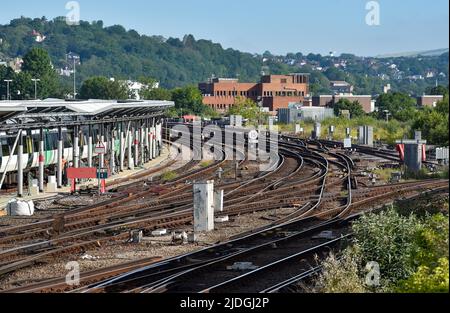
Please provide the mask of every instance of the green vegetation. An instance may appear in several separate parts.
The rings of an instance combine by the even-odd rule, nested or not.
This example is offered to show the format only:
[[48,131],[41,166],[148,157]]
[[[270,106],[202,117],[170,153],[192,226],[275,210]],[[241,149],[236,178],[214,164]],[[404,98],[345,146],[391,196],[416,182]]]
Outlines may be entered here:
[[[65,54],[71,52],[81,55],[81,64],[77,69],[80,83],[93,76],[115,77],[119,80],[130,79],[138,80],[142,75],[152,77],[161,82],[162,87],[170,89],[204,81],[214,75],[218,77],[239,77],[241,81],[259,81],[261,70],[269,74],[286,74],[294,72],[305,72],[311,74],[311,90],[313,94],[330,93],[329,86],[330,80],[345,80],[354,85],[356,94],[381,94],[385,85],[390,83],[393,89],[409,94],[420,95],[433,86],[437,78],[443,83],[448,84],[448,53],[438,56],[405,57],[384,59],[360,57],[350,54],[344,54],[338,57],[323,56],[316,54],[289,53],[285,56],[273,55],[268,51],[261,55],[245,53],[232,49],[224,49],[221,45],[208,40],[197,40],[190,34],[181,39],[142,35],[134,30],[127,30],[119,25],[105,27],[102,21],[87,22],[82,20],[79,26],[73,27],[66,24],[64,16],[49,20],[44,17],[34,19],[23,17],[12,20],[8,25],[0,25],[0,38],[4,40],[0,47],[0,56],[12,58],[25,55],[31,48],[38,46],[48,51],[55,68],[64,68],[67,64]],[[430,70],[437,74],[444,73],[445,77],[440,76],[419,80],[407,79],[412,75],[424,75]],[[33,29],[47,37],[43,42],[37,43],[32,35]],[[72,82],[70,78],[62,78],[63,85],[69,88]],[[338,68],[334,65],[342,63],[346,64]],[[390,68],[395,63],[396,69]],[[324,70],[316,70],[320,66]]]
[[412,129],[418,129],[422,130],[423,137],[433,144],[443,146],[449,146],[449,102],[448,89],[443,101],[439,102],[436,108],[431,108],[427,107],[422,110],[414,117],[412,125]]
[[[342,117],[328,118],[321,122],[323,131],[321,135],[326,136],[330,125],[335,126],[334,140],[343,140],[345,137],[345,128],[351,128],[351,136],[357,139],[358,127],[364,125],[374,126],[374,140],[381,140],[390,144],[394,144],[397,139],[408,137],[410,132],[410,123],[406,122],[401,122],[394,120],[389,121],[389,123],[384,120],[379,120],[370,116],[366,115],[357,118],[349,119]],[[304,129],[306,136],[309,136],[314,127],[314,121],[309,121],[301,123],[301,124]],[[293,125],[290,129],[282,125],[281,129],[287,129],[293,131]]]
[[379,109],[378,116],[381,120],[382,119],[386,118],[386,111],[393,115],[391,116],[399,121],[405,122],[410,120],[415,117],[416,111],[416,101],[408,95],[402,93],[396,92],[394,93],[383,94],[378,97],[376,105]]
[[[392,209],[376,214],[367,214],[354,223],[352,227],[355,239],[353,244],[343,252],[341,257],[331,256],[323,263],[324,269],[316,282],[315,291],[324,292],[449,292],[448,262],[449,254],[449,234],[448,201],[446,214],[440,213],[433,215],[417,215],[411,213],[411,208],[408,214],[400,214],[398,210]],[[378,262],[380,269],[380,286],[368,286],[366,283],[367,271],[365,266],[371,262]]]
[[7,88],[3,82],[4,79],[12,80],[10,87],[11,100],[34,99],[35,92],[33,79],[40,79],[37,85],[37,94],[39,98],[56,97],[60,95],[61,91],[56,73],[53,69],[50,58],[47,52],[40,48],[34,48],[27,52],[23,59],[22,71],[19,73],[14,72],[11,68],[0,66],[0,94],[5,96],[7,92]]
[[244,119],[248,119],[250,124],[257,125],[264,124],[268,118],[268,114],[261,111],[261,109],[255,102],[250,99],[238,97],[234,105],[229,110],[228,115],[241,115]]
[[162,180],[165,181],[171,181],[177,178],[179,176],[173,171],[168,171],[164,173],[163,173],[161,177]]
[[358,101],[355,101],[351,102],[350,100],[346,99],[340,99],[336,104],[334,107],[334,112],[336,116],[340,116],[342,111],[347,109],[350,113],[351,118],[361,117],[361,116],[365,115],[365,113],[362,107]]
[[124,100],[129,98],[127,86],[121,83],[116,81],[112,81],[105,77],[93,77],[86,80],[83,84],[80,91],[80,98],[85,99],[104,99],[111,100],[113,99]]
[[208,160],[210,161],[204,161],[200,163],[200,167],[205,168],[209,166],[214,162],[212,161]]

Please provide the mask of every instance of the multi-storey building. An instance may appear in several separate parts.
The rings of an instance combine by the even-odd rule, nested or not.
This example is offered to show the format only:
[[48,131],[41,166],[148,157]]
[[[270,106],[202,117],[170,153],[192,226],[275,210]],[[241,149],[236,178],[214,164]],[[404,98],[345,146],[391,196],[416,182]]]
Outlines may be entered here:
[[236,102],[238,98],[250,99],[254,101],[271,112],[275,114],[278,109],[283,108],[288,108],[289,104],[300,103],[304,103],[309,96],[309,74],[291,74],[289,75],[270,75],[262,76],[260,83],[241,83],[236,79],[232,79],[216,78],[207,83],[200,83],[199,88],[203,95],[203,103],[220,112],[227,112]]
[[419,107],[422,107],[426,106],[431,107],[436,107],[437,103],[443,100],[445,98],[441,95],[425,95],[417,97],[417,103]]

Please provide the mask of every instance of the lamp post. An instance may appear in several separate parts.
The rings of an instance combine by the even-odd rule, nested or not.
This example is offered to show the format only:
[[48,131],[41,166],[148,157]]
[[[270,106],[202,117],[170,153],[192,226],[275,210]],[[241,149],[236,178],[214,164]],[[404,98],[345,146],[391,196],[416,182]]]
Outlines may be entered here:
[[389,111],[390,110],[386,110],[382,111],[386,114],[386,122],[389,122],[389,116],[392,115]]
[[35,96],[35,100],[37,100],[37,82],[40,82],[40,79],[33,79],[35,78],[31,79],[34,83]]
[[9,101],[11,100],[10,93],[10,83],[14,81],[9,79],[9,80],[4,79],[6,80],[3,81],[7,83],[7,100]]

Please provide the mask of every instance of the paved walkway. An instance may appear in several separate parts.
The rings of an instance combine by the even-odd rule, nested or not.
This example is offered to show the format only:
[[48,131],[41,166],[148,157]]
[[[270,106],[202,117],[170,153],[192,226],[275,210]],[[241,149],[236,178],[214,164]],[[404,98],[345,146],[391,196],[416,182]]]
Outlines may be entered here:
[[[126,170],[115,175],[107,179],[107,183],[113,181],[117,179],[123,178],[130,177],[141,172],[149,169],[158,167],[170,161],[170,155],[168,146],[165,146],[161,154],[161,156],[145,164],[141,167],[135,168],[135,170]],[[63,194],[70,194],[70,186],[61,188],[58,193],[42,193],[38,195],[32,196],[25,196],[20,199],[26,201],[35,200],[40,200],[57,196]],[[12,193],[10,194],[4,194],[0,196],[0,216],[4,216],[6,212],[5,211],[7,205],[10,200],[16,198],[16,193]],[[78,184],[77,187],[78,191],[81,186],[93,185],[97,186],[97,180],[94,180]]]

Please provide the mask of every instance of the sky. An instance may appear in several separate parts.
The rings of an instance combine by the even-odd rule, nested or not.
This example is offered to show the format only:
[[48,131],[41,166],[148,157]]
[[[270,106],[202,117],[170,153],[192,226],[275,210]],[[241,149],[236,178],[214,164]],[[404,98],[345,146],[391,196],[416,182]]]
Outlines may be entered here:
[[[362,56],[373,56],[392,53],[431,50],[449,47],[449,0],[377,0],[379,7],[379,25],[367,25],[365,16],[376,12],[366,7],[368,0],[195,0],[79,0],[81,21],[103,20],[106,26],[118,24],[122,25],[127,29],[134,29],[142,34],[181,38],[186,34],[192,34],[197,39],[207,39],[221,44],[225,48],[232,48],[251,53],[262,53],[267,50],[275,54],[285,54],[289,52],[316,53],[327,54],[331,51],[339,53],[351,53]],[[16,0],[3,2],[0,6],[0,24],[6,24],[12,19],[22,16],[35,18],[45,16],[49,19],[67,15],[66,4],[67,0]]]

